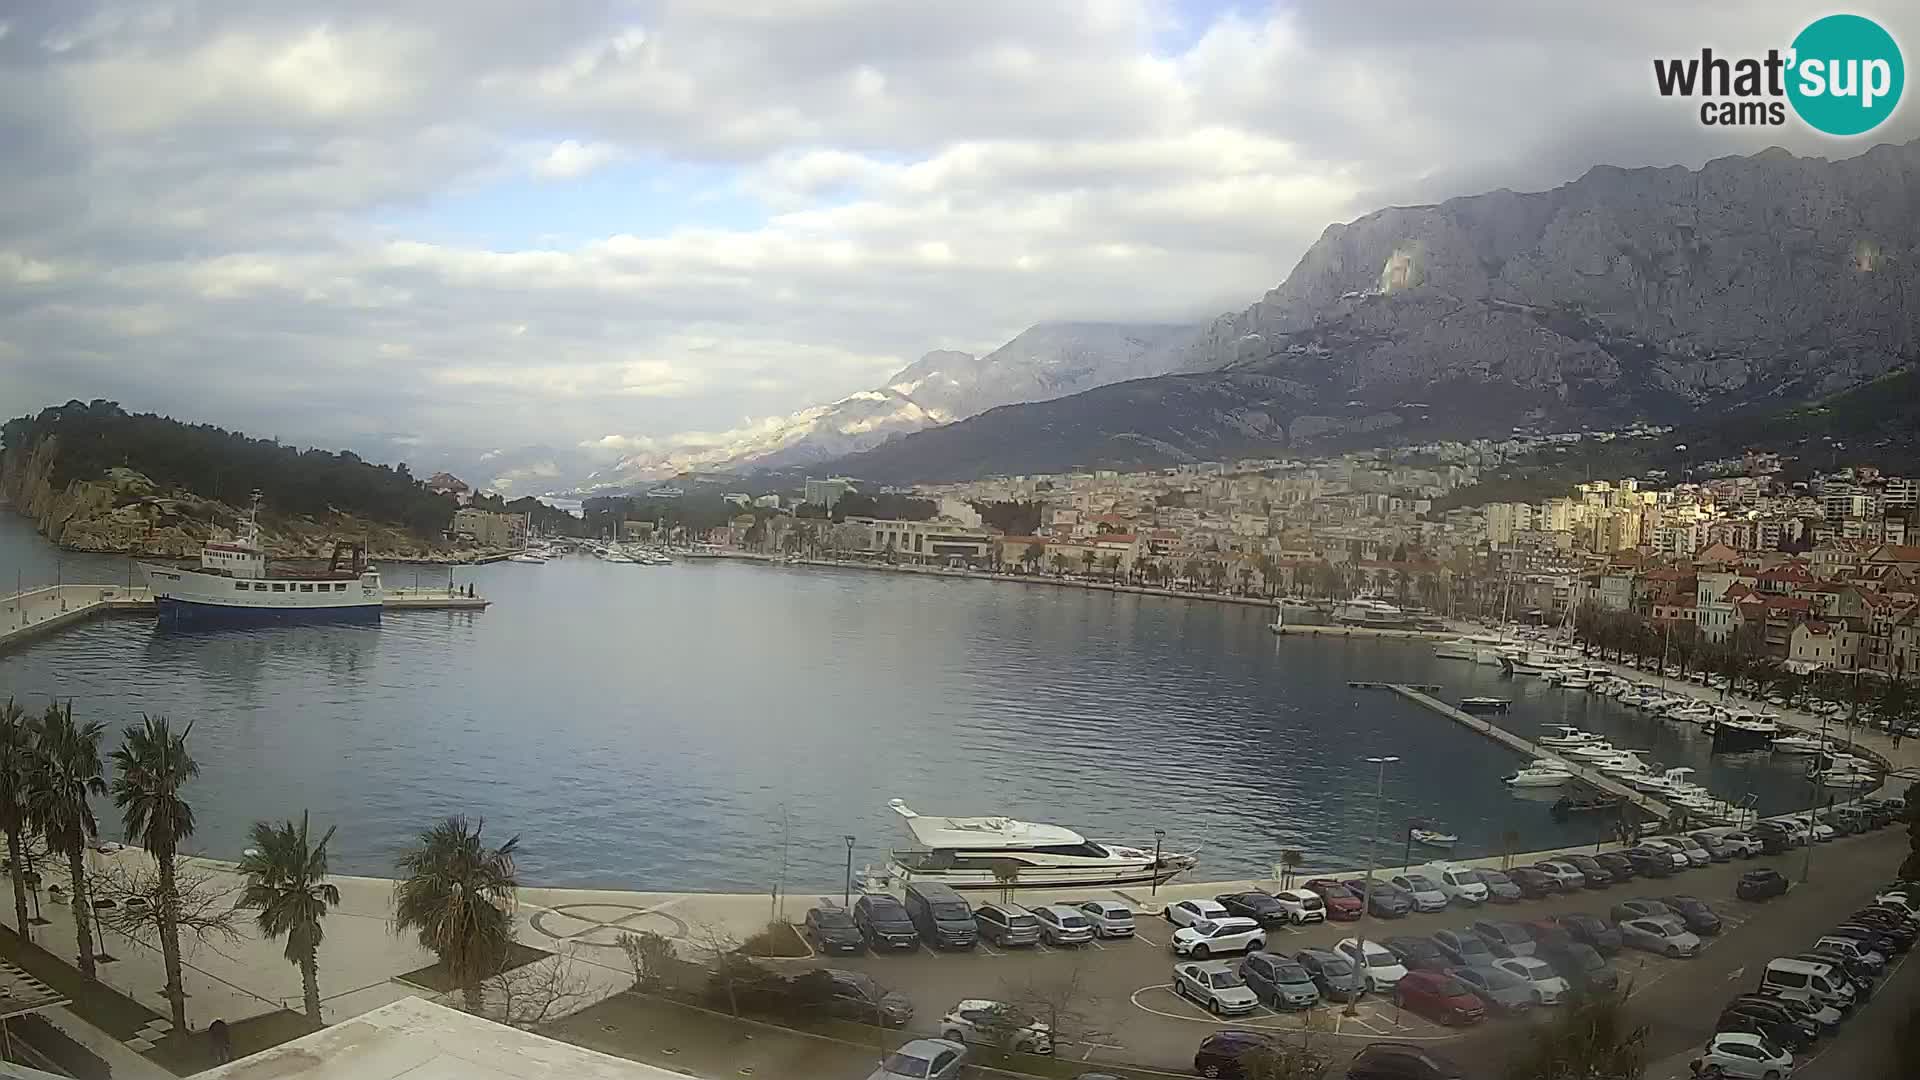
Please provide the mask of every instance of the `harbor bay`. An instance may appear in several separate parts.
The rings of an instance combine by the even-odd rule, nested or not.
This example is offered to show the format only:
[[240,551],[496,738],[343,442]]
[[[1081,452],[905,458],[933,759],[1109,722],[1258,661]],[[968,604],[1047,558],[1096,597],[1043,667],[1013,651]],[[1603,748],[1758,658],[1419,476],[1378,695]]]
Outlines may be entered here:
[[[345,872],[388,873],[393,855],[427,820],[453,811],[485,816],[490,832],[524,834],[523,877],[538,884],[750,891],[831,886],[844,873],[844,834],[856,837],[855,864],[878,863],[907,839],[885,801],[899,796],[924,813],[1001,814],[1071,826],[1092,836],[1199,849],[1199,879],[1263,876],[1288,848],[1316,869],[1364,866],[1376,805],[1366,755],[1397,755],[1380,809],[1379,862],[1399,865],[1406,821],[1425,818],[1458,835],[1457,856],[1497,855],[1510,831],[1520,852],[1595,839],[1592,821],[1553,822],[1550,792],[1511,793],[1498,780],[1523,762],[1510,751],[1393,694],[1348,687],[1350,680],[1440,685],[1445,701],[1482,693],[1515,699],[1500,723],[1529,738],[1551,724],[1577,724],[1666,764],[1691,766],[1716,794],[1753,798],[1763,814],[1806,805],[1800,759],[1715,754],[1699,728],[1666,723],[1603,698],[1434,657],[1431,642],[1271,635],[1262,608],[1067,588],[709,560],[646,568],[571,557],[546,564],[454,568],[455,581],[495,601],[490,612],[391,612],[376,626],[296,626],[186,633],[159,630],[150,617],[108,617],[69,628],[0,657],[0,690],[31,708],[55,695],[115,731],[144,712],[192,721],[203,767],[193,851],[234,858],[250,821],[311,808],[317,821],[340,826],[335,864]],[[21,518],[0,515],[0,567],[23,584],[127,581],[127,559],[56,554]],[[387,585],[414,585],[412,566],[387,564]],[[448,569],[420,567],[420,585],[444,585]]]

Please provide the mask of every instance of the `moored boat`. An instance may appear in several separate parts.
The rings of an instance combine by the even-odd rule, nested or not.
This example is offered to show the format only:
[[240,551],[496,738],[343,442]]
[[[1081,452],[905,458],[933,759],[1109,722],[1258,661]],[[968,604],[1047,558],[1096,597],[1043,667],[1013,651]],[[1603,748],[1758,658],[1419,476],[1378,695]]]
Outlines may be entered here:
[[892,852],[891,870],[903,880],[937,881],[956,888],[1071,888],[1163,883],[1193,868],[1198,859],[1191,853],[1162,852],[1106,841],[1093,841],[1063,826],[1025,822],[1005,816],[957,817],[919,815],[898,798],[887,804],[901,818],[921,849]]
[[327,570],[311,574],[272,574],[260,538],[257,518],[259,499],[257,493],[238,540],[206,543],[197,569],[142,563],[155,597],[161,625],[183,627],[317,621],[378,622],[384,604],[379,573],[368,565],[362,544],[337,542]]

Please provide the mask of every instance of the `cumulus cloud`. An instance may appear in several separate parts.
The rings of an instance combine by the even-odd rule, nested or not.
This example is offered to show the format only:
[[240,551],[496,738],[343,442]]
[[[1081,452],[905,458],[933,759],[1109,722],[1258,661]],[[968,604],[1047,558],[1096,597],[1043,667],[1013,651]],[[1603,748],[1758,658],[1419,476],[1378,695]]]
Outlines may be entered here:
[[[264,5],[241,0],[23,0],[0,23],[0,152],[8,180],[0,224],[0,412],[94,395],[301,441],[457,462],[533,485],[638,452],[687,461],[730,441],[779,439],[810,406],[868,388],[935,347],[985,351],[1040,319],[1194,319],[1242,307],[1276,284],[1325,225],[1389,204],[1567,181],[1595,164],[1682,165],[1771,145],[1839,157],[1865,148],[1789,129],[1714,130],[1651,91],[1651,57],[1781,45],[1809,16],[1784,0],[1659,10],[1532,2],[1188,6],[1168,0],[987,0],[951,6],[844,0],[752,5],[726,0],[549,0],[536,20],[510,0]],[[1876,139],[1913,138],[1920,112],[1908,107]]]

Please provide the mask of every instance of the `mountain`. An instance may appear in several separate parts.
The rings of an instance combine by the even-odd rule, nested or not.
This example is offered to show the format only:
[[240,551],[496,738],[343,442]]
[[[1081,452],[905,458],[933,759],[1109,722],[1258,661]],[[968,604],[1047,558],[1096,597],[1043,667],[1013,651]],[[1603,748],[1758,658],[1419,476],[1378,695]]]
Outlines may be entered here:
[[1326,230],[1283,283],[1244,311],[1219,317],[1187,347],[1174,374],[1006,410],[897,440],[834,465],[843,472],[882,481],[967,479],[986,473],[1161,465],[1244,453],[1506,432],[1515,426],[1611,425],[1637,418],[1676,421],[1758,403],[1791,404],[1876,378],[1915,358],[1920,331],[1920,142],[1880,146],[1852,159],[1798,158],[1780,149],[1713,161],[1701,168],[1593,169],[1578,180],[1546,192],[1497,191],[1429,206],[1390,208]]
[[726,433],[722,439],[700,446],[645,447],[588,476],[584,489],[605,490],[646,483],[689,470],[729,470],[803,467],[876,447],[897,436],[957,421],[1006,404],[1042,401],[1115,382],[1169,372],[1185,355],[1199,327],[1190,325],[1062,322],[1036,324],[984,357],[947,349],[928,353],[875,388]]

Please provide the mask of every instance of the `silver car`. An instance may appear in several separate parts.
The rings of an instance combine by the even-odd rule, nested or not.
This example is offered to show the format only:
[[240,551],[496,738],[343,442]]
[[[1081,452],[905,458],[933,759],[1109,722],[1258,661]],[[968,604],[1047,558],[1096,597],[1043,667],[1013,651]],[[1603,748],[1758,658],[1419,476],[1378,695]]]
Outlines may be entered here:
[[1421,912],[1432,912],[1444,910],[1449,902],[1448,894],[1433,880],[1417,871],[1393,876],[1390,880],[1393,885],[1405,890],[1412,895],[1416,909]]
[[886,1058],[879,1068],[869,1074],[867,1080],[953,1080],[961,1074],[967,1054],[966,1047],[962,1044],[942,1039],[917,1039],[903,1045]]
[[1105,938],[1133,937],[1135,933],[1134,912],[1126,905],[1117,901],[1092,900],[1079,903],[1076,909],[1092,923],[1097,936]]
[[1215,1015],[1233,1015],[1251,1012],[1260,1004],[1258,997],[1231,963],[1224,961],[1206,961],[1177,964],[1174,968],[1173,987],[1176,993],[1200,1005]]
[[1094,936],[1094,925],[1086,915],[1078,909],[1064,904],[1054,904],[1033,908],[1032,913],[1039,921],[1043,939],[1049,946],[1078,945],[1092,941]]
[[1701,947],[1701,940],[1684,926],[1678,918],[1671,916],[1647,916],[1624,921],[1619,924],[1623,945],[1670,957],[1690,957],[1695,955]]

